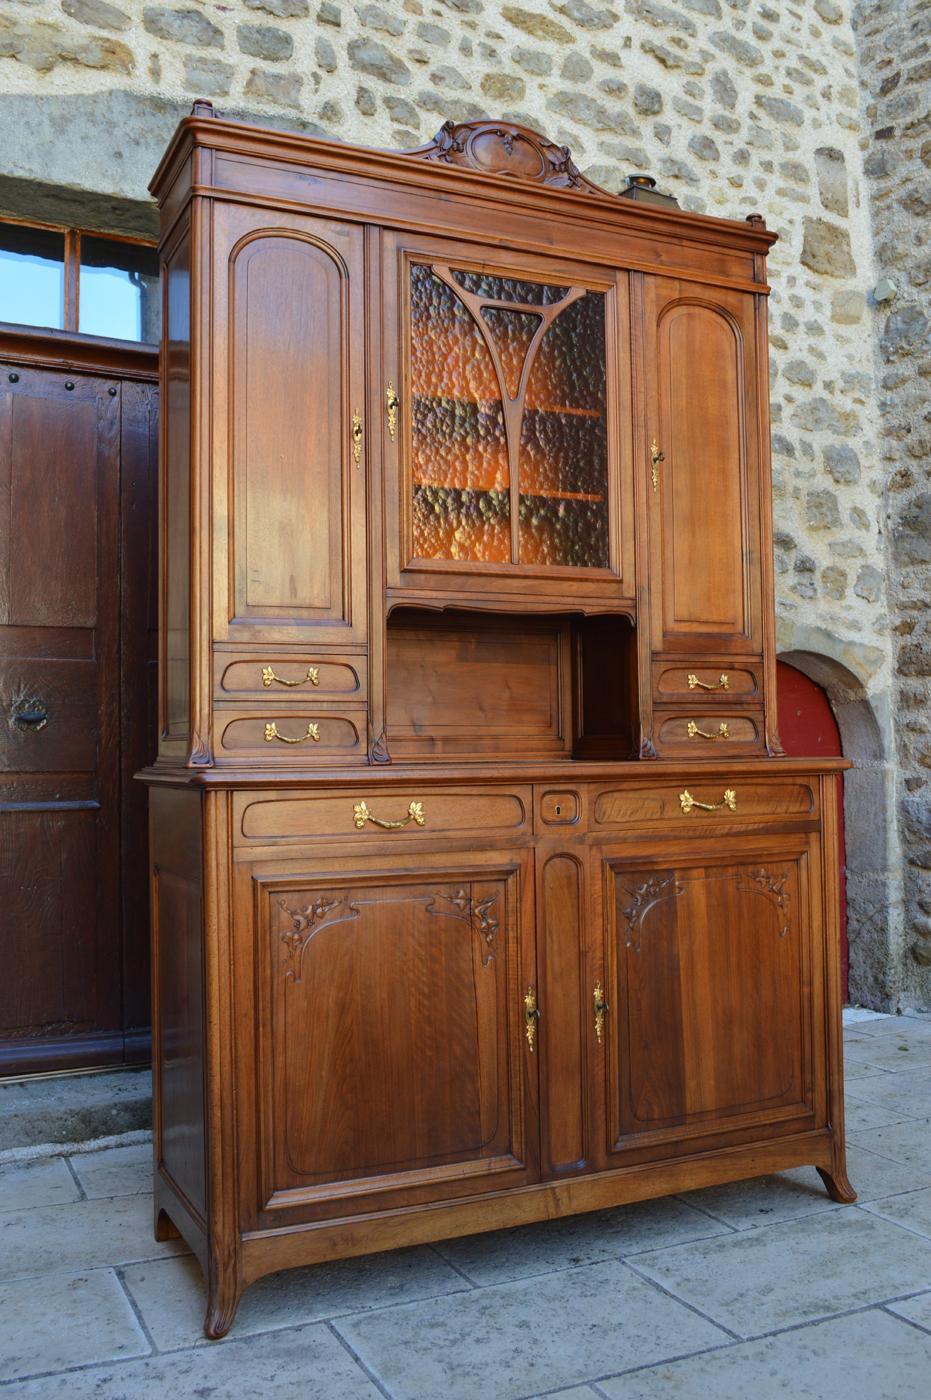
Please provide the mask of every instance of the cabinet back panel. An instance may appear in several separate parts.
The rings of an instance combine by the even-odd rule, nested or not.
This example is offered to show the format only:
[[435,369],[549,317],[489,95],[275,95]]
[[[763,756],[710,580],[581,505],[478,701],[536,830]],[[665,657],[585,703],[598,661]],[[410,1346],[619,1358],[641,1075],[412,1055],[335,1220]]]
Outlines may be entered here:
[[393,755],[456,753],[538,753],[565,756],[568,752],[568,625],[562,621],[543,619],[433,618],[414,616],[388,622],[387,724],[389,746]]

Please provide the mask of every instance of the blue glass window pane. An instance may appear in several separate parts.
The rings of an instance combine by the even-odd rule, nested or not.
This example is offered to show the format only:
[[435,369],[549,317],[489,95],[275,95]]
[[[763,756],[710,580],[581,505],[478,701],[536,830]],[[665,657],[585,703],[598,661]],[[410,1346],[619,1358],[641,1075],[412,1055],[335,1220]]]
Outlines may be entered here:
[[63,326],[64,290],[64,233],[0,222],[0,321],[60,330]]
[[153,343],[159,341],[160,315],[158,264],[156,249],[82,234],[79,281],[79,331],[86,334]]

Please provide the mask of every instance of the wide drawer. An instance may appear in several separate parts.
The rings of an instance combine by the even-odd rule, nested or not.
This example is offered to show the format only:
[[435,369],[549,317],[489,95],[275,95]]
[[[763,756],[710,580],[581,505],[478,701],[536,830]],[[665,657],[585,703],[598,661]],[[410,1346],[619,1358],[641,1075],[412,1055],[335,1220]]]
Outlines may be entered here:
[[657,710],[654,715],[654,743],[657,754],[662,757],[677,756],[704,759],[719,758],[721,753],[744,755],[759,753],[764,745],[762,710],[742,712],[727,711],[703,712],[699,710],[665,712]]
[[653,684],[654,700],[657,705],[681,704],[698,705],[739,705],[760,700],[762,692],[762,662],[742,662],[735,664],[729,659],[714,659],[684,664],[653,663]]
[[341,657],[279,652],[272,650],[243,655],[216,653],[214,657],[214,674],[215,692],[218,699],[266,699],[274,706],[285,704],[306,705],[320,700],[359,701],[365,698],[367,657],[359,655]]
[[215,710],[216,756],[218,761],[236,762],[245,761],[279,764],[298,765],[345,760],[358,762],[365,758],[366,709],[344,712],[270,707],[250,710],[220,709]]
[[817,785],[802,779],[761,780],[751,776],[731,779],[725,776],[707,778],[699,774],[677,782],[657,781],[602,788],[593,793],[592,824],[594,828],[640,827],[650,823],[704,827],[710,824],[764,818],[813,818],[818,816]]
[[400,850],[410,841],[462,833],[483,840],[491,834],[509,835],[529,827],[530,789],[492,791],[486,789],[428,791],[414,788],[371,793],[361,786],[310,796],[270,798],[242,795],[237,798],[239,838],[252,842],[344,838],[361,843],[388,838],[396,841]]

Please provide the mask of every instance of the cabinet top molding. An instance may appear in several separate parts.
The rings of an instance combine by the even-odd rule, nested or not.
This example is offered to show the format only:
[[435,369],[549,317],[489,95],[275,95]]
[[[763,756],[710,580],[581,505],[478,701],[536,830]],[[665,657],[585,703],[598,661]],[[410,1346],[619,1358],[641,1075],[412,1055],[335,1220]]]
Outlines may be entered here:
[[517,207],[549,217],[559,217],[664,237],[765,255],[777,238],[758,213],[741,220],[694,213],[676,207],[673,199],[649,200],[612,193],[585,177],[573,162],[570,150],[525,126],[503,120],[481,119],[459,123],[446,121],[431,141],[410,151],[393,151],[353,145],[332,139],[262,127],[221,117],[208,101],[196,101],[191,116],[181,121],[148,188],[163,207],[181,208],[191,194],[226,195],[221,162],[236,162],[236,180],[244,178],[241,160],[280,163],[281,179],[294,185],[286,197],[299,203],[309,202],[300,182],[320,176],[335,176],[368,184],[375,181],[412,194],[456,196],[484,204],[489,217],[494,217],[494,208]]

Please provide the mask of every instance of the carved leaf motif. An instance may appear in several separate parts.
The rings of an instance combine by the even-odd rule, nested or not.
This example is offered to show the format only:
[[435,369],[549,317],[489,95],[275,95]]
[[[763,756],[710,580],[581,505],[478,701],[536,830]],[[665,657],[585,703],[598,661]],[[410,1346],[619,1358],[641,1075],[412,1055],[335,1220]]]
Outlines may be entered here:
[[789,932],[788,912],[790,904],[790,895],[787,889],[787,877],[784,873],[774,874],[761,865],[748,872],[745,878],[753,883],[761,893],[771,898],[785,920],[778,931],[779,938],[785,938]]
[[627,925],[626,946],[635,952],[640,953],[640,930],[643,918],[650,908],[660,899],[678,897],[683,893],[684,886],[677,881],[674,875],[661,876],[656,875],[632,890],[625,887],[624,892],[631,897],[631,902],[622,912]]
[[288,950],[289,967],[286,975],[289,981],[300,982],[301,967],[306,946],[315,933],[336,919],[327,920],[327,915],[336,910],[341,910],[340,918],[355,918],[359,912],[355,905],[342,898],[328,900],[321,898],[299,910],[291,909],[283,898],[278,901],[280,907],[291,921],[291,927],[280,934],[281,941]]
[[574,164],[568,147],[556,145],[539,133],[515,123],[480,120],[458,123],[447,120],[430,143],[405,153],[419,159],[437,161],[484,173],[525,180],[557,188],[572,189],[582,193],[605,195],[610,194],[582,175]]
[[[439,893],[427,907],[427,912],[438,915],[460,918],[470,923],[477,930],[485,945],[482,957],[482,967],[488,967],[496,955],[494,944],[499,925],[498,919],[491,912],[497,902],[498,896],[496,892],[482,900],[476,900],[461,886],[454,894]],[[456,912],[435,907],[437,900],[443,900],[452,905]]]

